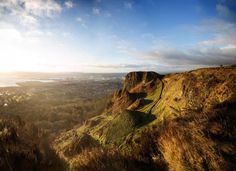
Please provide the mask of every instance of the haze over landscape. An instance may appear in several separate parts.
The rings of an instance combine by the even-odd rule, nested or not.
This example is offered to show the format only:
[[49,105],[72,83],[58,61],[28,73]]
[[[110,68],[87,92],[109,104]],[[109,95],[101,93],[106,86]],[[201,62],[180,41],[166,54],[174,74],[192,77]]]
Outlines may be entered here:
[[139,1],[133,0],[59,0],[0,0],[0,45],[1,49],[0,54],[0,71],[26,71],[49,72],[126,72],[136,70],[153,70],[159,72],[181,71],[199,67],[225,65],[235,63],[236,43],[234,38],[236,33],[236,5],[234,0],[215,0],[211,1],[199,0],[164,1],[154,0]]
[[232,171],[236,170],[236,31],[236,0],[230,0],[41,0],[0,0],[0,171]]

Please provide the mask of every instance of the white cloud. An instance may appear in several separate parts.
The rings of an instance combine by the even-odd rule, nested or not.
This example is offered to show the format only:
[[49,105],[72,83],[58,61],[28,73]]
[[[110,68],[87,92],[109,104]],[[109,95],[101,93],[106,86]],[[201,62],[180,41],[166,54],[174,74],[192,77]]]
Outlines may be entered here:
[[85,19],[80,18],[82,17],[78,17],[77,16],[76,21],[78,21],[82,27],[87,28],[87,26],[84,20]]
[[83,22],[83,19],[81,17],[77,17],[76,20],[79,22]]
[[127,9],[132,9],[133,7],[133,3],[131,2],[124,2],[124,7]]
[[151,33],[144,33],[140,36],[146,39],[150,39],[154,40],[155,38],[155,36]]
[[[75,63],[85,62],[91,58],[85,50],[74,46],[69,39],[65,39],[62,37],[72,37],[70,33],[56,29],[52,31],[49,30],[50,25],[46,27],[41,21],[46,18],[52,20],[55,16],[61,12],[61,7],[57,0],[0,0],[0,48],[1,46],[0,55],[0,71],[65,71],[78,70],[78,68],[69,67]],[[71,58],[69,61],[67,57]]]
[[93,8],[92,11],[93,14],[98,15],[100,14],[100,9],[98,8]]
[[105,17],[112,17],[112,14],[109,12],[107,12],[103,15],[105,15]]
[[62,35],[64,37],[71,37],[73,35],[69,32],[63,32]]
[[218,15],[224,17],[235,21],[236,19],[236,13],[231,10],[225,5],[221,4],[217,4],[216,6],[216,10],[218,13]]
[[19,15],[20,23],[27,26],[36,27],[38,26],[38,20],[34,17],[30,15],[29,15],[26,13],[22,13]]
[[133,50],[129,48],[128,51],[129,54],[140,59],[150,60],[157,63],[165,65],[174,65],[172,66],[181,65],[223,65],[227,65],[236,64],[236,39],[234,39],[236,32],[236,23],[229,22],[221,20],[209,19],[204,21],[201,25],[196,28],[202,34],[211,35],[211,37],[199,42],[192,46],[184,49],[180,49],[174,48],[170,46],[159,46],[152,50],[143,51]]
[[197,5],[194,7],[194,8],[197,13],[199,13],[203,12],[203,8],[201,6]]
[[93,64],[95,65],[88,64],[83,65],[83,68],[88,70],[91,71],[91,70],[94,72],[105,72],[103,73],[110,72],[123,72],[140,71],[155,71],[159,73],[163,73],[164,74],[174,72],[180,72],[194,69],[202,67],[205,67],[205,65],[165,65],[156,63],[155,65],[152,61],[152,63],[148,63],[143,61],[141,63],[133,64],[128,63],[108,64]]
[[[30,14],[37,16],[43,16],[52,17],[54,14],[59,13],[60,13],[62,9],[60,5],[56,1],[52,0],[33,0],[35,1],[29,0],[23,0],[23,1],[25,8],[26,12],[28,12]],[[20,4],[19,4],[20,6],[22,5]]]
[[145,52],[136,52],[132,54],[144,59],[155,61],[161,64],[170,65],[223,65],[228,65],[235,64],[236,62],[236,48],[234,47],[212,48],[205,48],[193,47],[193,48],[185,50],[174,49],[168,48],[170,49],[157,49],[153,51]]
[[207,19],[209,20],[205,20],[200,27],[199,30],[204,33],[209,33],[213,34],[213,37],[209,39],[199,42],[199,45],[206,46],[226,46],[230,44],[235,44],[236,46],[236,39],[232,38],[236,36],[236,23],[223,21],[224,20]]
[[217,4],[216,7],[217,12],[221,15],[225,16],[229,16],[230,15],[230,11],[227,6],[225,6],[221,4]]
[[18,31],[9,25],[5,25],[5,27],[0,28],[0,38],[2,43],[15,42],[13,41],[18,42],[22,40],[22,36],[19,31]]
[[117,38],[115,38],[115,42],[116,50],[117,48],[118,52],[123,53],[129,53],[130,51],[134,51],[136,50],[132,45],[131,43],[125,40]]
[[[0,22],[0,45],[1,49],[0,54],[0,71],[69,71],[78,70],[78,67],[70,67],[73,65],[80,62],[83,62],[89,59],[88,55],[81,49],[77,47],[68,46],[64,41],[64,39],[58,40],[58,32],[55,38],[51,32],[44,32],[37,30],[22,32],[10,24]],[[64,32],[66,33],[62,33],[63,36],[70,36],[69,33]],[[71,57],[69,61],[67,57]],[[45,36],[49,34],[51,36]]]
[[65,1],[65,3],[64,3],[66,8],[68,8],[69,9],[74,7],[74,5],[72,1]]
[[59,3],[58,3],[54,0],[1,0],[0,3],[0,17],[1,21],[4,21],[15,24],[19,24],[27,28],[30,28],[38,26],[38,18],[42,17],[46,17],[51,18],[56,14],[60,13],[62,9]]

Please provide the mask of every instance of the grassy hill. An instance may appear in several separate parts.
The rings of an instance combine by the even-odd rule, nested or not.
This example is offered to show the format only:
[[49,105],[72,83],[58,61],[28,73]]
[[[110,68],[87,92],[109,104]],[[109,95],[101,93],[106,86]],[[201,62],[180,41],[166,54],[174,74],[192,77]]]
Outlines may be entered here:
[[[64,132],[54,141],[53,145],[58,154],[68,162],[71,169],[80,170],[92,170],[97,167],[104,166],[100,170],[137,170],[137,165],[143,166],[143,169],[156,170],[229,170],[235,169],[236,134],[235,123],[236,110],[235,106],[236,100],[236,67],[221,67],[219,68],[206,68],[178,74],[171,74],[164,76],[158,74],[154,72],[132,72],[127,75],[122,89],[115,92],[103,113],[88,120],[82,125],[68,132]],[[67,155],[68,148],[71,148],[77,137],[87,139],[83,144],[89,144],[84,146],[82,150],[74,151],[73,155]],[[114,165],[110,165],[111,161]]]
[[[220,171],[224,170],[228,171],[235,170],[236,134],[236,67],[221,67],[217,68],[207,68],[181,73],[165,75],[160,75],[154,72],[132,72],[127,74],[122,86],[117,84],[120,89],[115,91],[111,97],[105,94],[115,89],[117,82],[84,82],[73,84],[43,84],[35,87],[31,85],[22,87],[1,89],[0,106],[0,170],[60,170],[91,171],[95,170],[108,171],[113,170],[118,171],[122,170],[127,171],[159,170],[164,171],[190,171],[194,170],[205,171]],[[50,129],[43,124],[45,121],[50,122]],[[63,126],[58,125],[59,121]]]

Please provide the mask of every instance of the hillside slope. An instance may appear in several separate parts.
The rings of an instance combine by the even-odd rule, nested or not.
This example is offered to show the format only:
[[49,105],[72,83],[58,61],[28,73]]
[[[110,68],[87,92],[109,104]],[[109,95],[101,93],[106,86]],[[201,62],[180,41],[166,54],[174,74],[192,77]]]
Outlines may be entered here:
[[0,114],[0,170],[5,171],[23,171],[27,170],[32,171],[38,171],[42,170],[47,171],[59,170],[57,171],[65,170],[66,166],[64,162],[60,160],[53,150],[49,147],[46,136],[35,126],[31,124],[28,124],[21,120],[19,117]]
[[[236,67],[222,67],[220,68],[212,68],[200,69],[188,72],[163,76],[153,72],[132,72],[127,75],[125,79],[123,89],[115,92],[111,100],[102,114],[86,121],[83,125],[70,131],[62,133],[55,141],[53,145],[58,154],[70,164],[71,169],[81,170],[93,170],[92,166],[90,161],[104,166],[99,170],[108,170],[106,169],[121,170],[138,170],[132,165],[132,160],[143,166],[147,165],[149,170],[231,170],[235,169],[236,133],[235,125],[236,107]],[[115,151],[112,154],[93,149],[108,149],[112,151],[118,150],[119,154],[114,157]],[[106,165],[106,161],[112,162],[116,165]],[[90,151],[93,155],[89,155],[85,151]],[[109,159],[103,159],[106,155]],[[86,161],[80,159],[86,157]],[[127,159],[131,160],[123,163]]]

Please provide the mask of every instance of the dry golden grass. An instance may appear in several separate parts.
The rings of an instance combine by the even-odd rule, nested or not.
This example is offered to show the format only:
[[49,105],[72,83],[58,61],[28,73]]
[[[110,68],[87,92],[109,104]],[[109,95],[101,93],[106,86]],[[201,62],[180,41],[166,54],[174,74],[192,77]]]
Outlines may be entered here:
[[78,156],[71,161],[70,166],[70,170],[83,171],[95,171],[93,170],[100,171],[136,171],[151,170],[149,171],[155,170],[152,166],[146,163],[144,163],[135,159],[135,158],[131,156],[127,156],[121,153],[118,149],[114,148],[113,149],[93,148],[95,149],[86,150],[86,149],[81,152]]
[[[229,120],[227,115],[220,113],[214,112],[212,113],[205,113],[207,114],[198,113],[190,114],[190,117],[179,118],[168,122],[164,127],[159,137],[158,141],[158,145],[163,155],[165,160],[169,166],[169,170],[177,171],[190,170],[197,170],[201,171],[210,170],[218,171],[227,170],[231,170],[235,168],[235,164],[232,162],[235,151],[235,145],[233,133],[235,130],[234,124]],[[222,144],[226,145],[227,150],[223,151],[224,149]],[[221,127],[221,132],[214,132]],[[234,128],[226,128],[226,126],[233,126]]]

